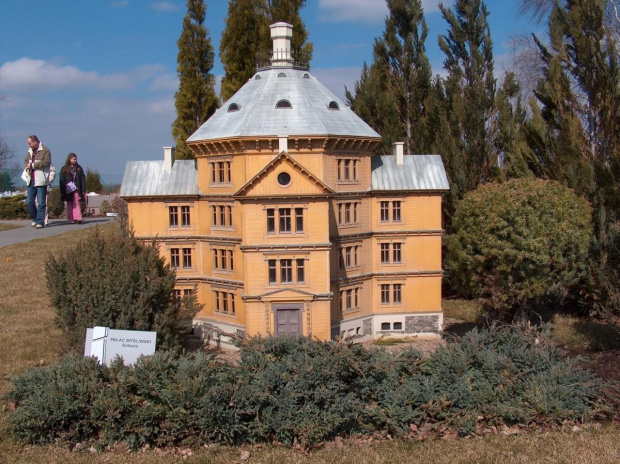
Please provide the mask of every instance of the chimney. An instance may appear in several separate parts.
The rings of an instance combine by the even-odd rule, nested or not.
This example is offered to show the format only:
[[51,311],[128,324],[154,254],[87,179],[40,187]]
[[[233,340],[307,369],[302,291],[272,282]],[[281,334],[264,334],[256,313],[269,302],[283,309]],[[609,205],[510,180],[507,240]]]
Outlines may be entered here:
[[279,22],[271,25],[271,37],[273,41],[273,55],[271,61],[272,67],[284,67],[292,65],[291,49],[292,25],[284,22]]
[[174,163],[175,157],[175,148],[171,147],[163,147],[164,151],[164,168],[165,170],[170,171],[171,170]]
[[282,151],[288,152],[288,136],[279,136],[279,146],[278,153],[284,152]]
[[393,145],[393,154],[396,158],[396,164],[399,165],[403,165],[404,163],[404,142],[394,142]]

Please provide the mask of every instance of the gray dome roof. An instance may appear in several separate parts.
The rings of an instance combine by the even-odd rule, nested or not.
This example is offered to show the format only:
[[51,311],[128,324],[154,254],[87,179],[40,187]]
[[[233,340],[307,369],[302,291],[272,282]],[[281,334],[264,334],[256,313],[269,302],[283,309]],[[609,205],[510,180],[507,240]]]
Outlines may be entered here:
[[[252,137],[307,136],[328,136],[380,138],[379,134],[375,131],[306,70],[289,67],[275,67],[259,71],[200,127],[187,141],[196,142],[217,139]],[[290,107],[276,107],[281,105]]]

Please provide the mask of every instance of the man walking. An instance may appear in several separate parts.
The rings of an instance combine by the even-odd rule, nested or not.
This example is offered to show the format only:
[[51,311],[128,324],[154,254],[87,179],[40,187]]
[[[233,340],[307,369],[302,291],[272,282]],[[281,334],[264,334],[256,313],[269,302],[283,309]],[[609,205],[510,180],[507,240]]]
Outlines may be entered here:
[[32,220],[32,226],[38,229],[45,227],[46,203],[47,191],[49,182],[51,161],[51,154],[48,148],[41,143],[36,135],[31,135],[26,139],[29,149],[25,159],[25,168],[30,177],[27,190],[27,208]]

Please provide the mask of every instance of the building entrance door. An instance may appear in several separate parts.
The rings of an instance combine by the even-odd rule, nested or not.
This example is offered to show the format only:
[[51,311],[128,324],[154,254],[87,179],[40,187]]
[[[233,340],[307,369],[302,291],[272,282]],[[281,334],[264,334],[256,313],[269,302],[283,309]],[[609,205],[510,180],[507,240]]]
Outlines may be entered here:
[[302,311],[300,306],[283,306],[277,308],[275,313],[276,323],[276,336],[286,335],[302,336],[302,328],[301,317]]

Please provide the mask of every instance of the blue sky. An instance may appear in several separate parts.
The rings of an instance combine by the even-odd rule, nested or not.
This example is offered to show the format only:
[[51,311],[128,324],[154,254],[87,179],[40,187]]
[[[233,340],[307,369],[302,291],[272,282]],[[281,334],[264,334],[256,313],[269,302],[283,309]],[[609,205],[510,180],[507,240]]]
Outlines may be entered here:
[[[177,42],[186,10],[186,0],[153,1],[149,0],[2,0],[0,23],[0,132],[20,162],[27,149],[25,141],[28,134],[35,133],[51,150],[55,166],[61,166],[69,152],[76,152],[82,166],[99,171],[106,183],[120,183],[127,160],[163,159],[162,147],[173,145],[170,127],[175,118],[174,93],[178,85],[176,73]],[[352,89],[364,62],[371,63],[373,39],[382,35],[387,8],[384,0],[309,0],[301,13],[315,48],[310,71],[338,97],[344,100],[344,85]],[[529,31],[535,26],[517,15],[515,2],[503,0],[487,0],[496,67],[501,75],[503,63],[509,63],[511,35]],[[426,47],[435,73],[442,73],[443,56],[437,45],[437,36],[446,32],[446,23],[438,9],[439,0],[423,0],[429,31]],[[228,0],[207,0],[206,24],[216,52],[215,76],[222,77],[223,71],[219,58],[219,43],[227,11]],[[444,0],[444,5],[452,5],[451,0]]]

